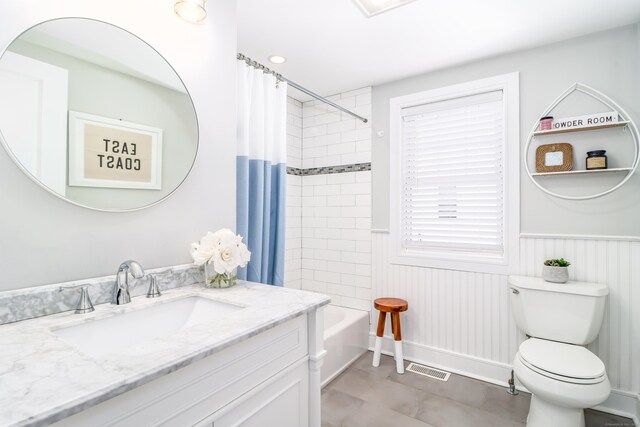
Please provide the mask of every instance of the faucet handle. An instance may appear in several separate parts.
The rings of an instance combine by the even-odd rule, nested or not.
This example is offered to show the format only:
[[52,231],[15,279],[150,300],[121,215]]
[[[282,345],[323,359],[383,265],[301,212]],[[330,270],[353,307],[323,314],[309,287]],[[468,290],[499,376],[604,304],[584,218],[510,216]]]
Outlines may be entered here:
[[74,312],[76,314],[82,314],[92,312],[95,310],[89,296],[88,289],[89,284],[84,284],[80,285],[61,286],[58,291],[62,291],[68,289],[75,289],[80,288],[80,299],[79,299]]
[[149,274],[150,280],[150,282],[148,290],[146,296],[148,298],[153,298],[160,297],[161,293],[159,287],[156,282],[155,276],[151,274]]

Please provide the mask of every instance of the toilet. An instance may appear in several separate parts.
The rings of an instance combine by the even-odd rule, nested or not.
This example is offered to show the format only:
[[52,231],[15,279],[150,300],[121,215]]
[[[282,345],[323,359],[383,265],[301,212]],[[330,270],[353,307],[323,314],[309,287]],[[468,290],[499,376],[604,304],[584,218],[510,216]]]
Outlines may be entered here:
[[512,312],[517,325],[529,337],[520,346],[513,362],[514,375],[532,394],[526,427],[547,427],[551,426],[574,427],[585,427],[584,408],[595,406],[603,402],[608,398],[611,388],[603,362],[584,346],[594,341],[599,332],[603,317],[608,288],[604,285],[592,283],[570,282],[563,284],[550,283],[536,277],[510,276],[508,280]]

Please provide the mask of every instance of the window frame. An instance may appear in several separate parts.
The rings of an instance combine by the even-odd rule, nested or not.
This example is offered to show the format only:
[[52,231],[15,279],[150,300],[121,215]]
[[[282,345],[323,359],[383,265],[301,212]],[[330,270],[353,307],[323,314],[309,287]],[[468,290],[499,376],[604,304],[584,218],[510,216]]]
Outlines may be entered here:
[[[496,274],[510,274],[514,272],[519,258],[519,240],[520,218],[519,212],[520,176],[519,89],[519,72],[514,72],[492,77],[396,97],[390,99],[390,262],[394,264]],[[403,148],[402,139],[402,109],[430,103],[479,94],[497,90],[503,90],[504,134],[503,181],[504,195],[504,248],[502,256],[488,256],[480,251],[465,251],[426,249],[402,249],[401,216],[402,180],[401,169]]]

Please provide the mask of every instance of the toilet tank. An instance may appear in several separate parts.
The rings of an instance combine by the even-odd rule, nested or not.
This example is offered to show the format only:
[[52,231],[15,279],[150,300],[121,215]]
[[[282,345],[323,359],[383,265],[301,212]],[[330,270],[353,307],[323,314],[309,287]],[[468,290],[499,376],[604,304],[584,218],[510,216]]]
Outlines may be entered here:
[[577,282],[570,281],[565,284],[549,283],[538,277],[510,276],[508,280],[512,312],[518,327],[529,336],[556,341],[581,345],[586,345],[594,341],[598,334],[603,319],[606,297],[608,293],[608,287],[601,284]]

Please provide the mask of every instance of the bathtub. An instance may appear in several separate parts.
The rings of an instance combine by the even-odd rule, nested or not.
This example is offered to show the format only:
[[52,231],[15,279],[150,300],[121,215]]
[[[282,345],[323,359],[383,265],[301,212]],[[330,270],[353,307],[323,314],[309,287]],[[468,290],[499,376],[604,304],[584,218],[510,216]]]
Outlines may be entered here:
[[369,342],[369,312],[329,305],[324,308],[324,346],[327,353],[321,369],[322,388],[343,371],[359,357],[367,351]]

